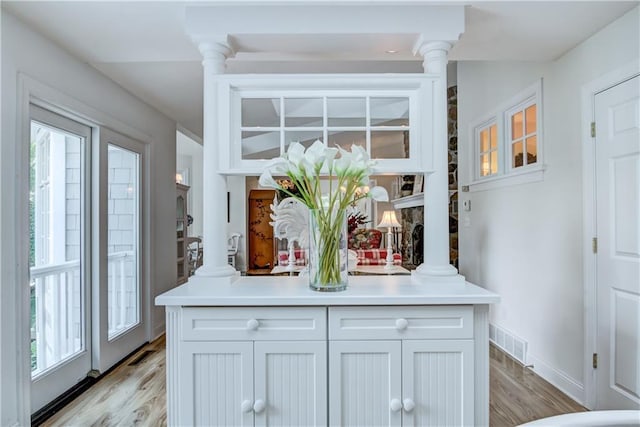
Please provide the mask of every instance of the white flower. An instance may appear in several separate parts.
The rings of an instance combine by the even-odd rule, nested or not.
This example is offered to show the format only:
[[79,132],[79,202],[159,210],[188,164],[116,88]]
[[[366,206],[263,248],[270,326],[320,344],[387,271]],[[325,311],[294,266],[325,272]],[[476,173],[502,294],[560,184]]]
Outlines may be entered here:
[[259,185],[263,187],[269,188],[273,188],[278,189],[279,187],[278,183],[275,180],[272,176],[270,170],[266,169],[260,177],[259,180]]

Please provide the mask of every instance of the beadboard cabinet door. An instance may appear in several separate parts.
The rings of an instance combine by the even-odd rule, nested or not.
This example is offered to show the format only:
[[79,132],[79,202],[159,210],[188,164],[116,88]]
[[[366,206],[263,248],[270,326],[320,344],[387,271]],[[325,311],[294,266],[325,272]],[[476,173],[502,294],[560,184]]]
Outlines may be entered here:
[[327,425],[327,360],[326,341],[289,341],[285,342],[269,341],[255,341],[255,348],[255,426],[320,426]]
[[401,376],[401,341],[329,341],[329,366],[330,426],[401,426],[402,421]]
[[180,353],[184,375],[179,379],[179,394],[180,406],[179,425],[223,427],[230,426],[248,427],[254,425],[254,415],[251,409],[254,401],[253,369],[254,365],[253,342],[182,342]]
[[474,358],[473,340],[408,340],[402,342],[402,382],[403,426],[474,426]]

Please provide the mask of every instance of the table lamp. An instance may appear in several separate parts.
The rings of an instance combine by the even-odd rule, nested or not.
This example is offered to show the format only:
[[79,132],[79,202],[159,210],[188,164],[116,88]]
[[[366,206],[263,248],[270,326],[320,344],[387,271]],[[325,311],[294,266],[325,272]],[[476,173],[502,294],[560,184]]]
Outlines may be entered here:
[[385,269],[393,269],[393,259],[391,243],[392,233],[392,227],[400,227],[401,225],[398,221],[394,210],[387,210],[389,211],[384,211],[382,219],[378,225],[377,228],[387,227],[387,249]]

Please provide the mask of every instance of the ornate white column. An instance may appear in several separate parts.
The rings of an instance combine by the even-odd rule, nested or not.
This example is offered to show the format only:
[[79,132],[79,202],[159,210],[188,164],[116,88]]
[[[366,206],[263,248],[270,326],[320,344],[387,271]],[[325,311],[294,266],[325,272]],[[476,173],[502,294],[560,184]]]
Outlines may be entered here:
[[232,266],[228,265],[227,252],[227,193],[226,176],[219,174],[219,157],[220,149],[219,132],[218,76],[225,73],[225,60],[232,52],[224,36],[220,41],[208,41],[199,43],[199,50],[203,56],[204,80],[203,94],[204,98],[203,113],[203,239],[204,254],[203,264],[196,272],[196,279],[209,277],[230,278],[239,274]]
[[440,281],[464,283],[464,277],[458,275],[457,269],[450,264],[449,233],[449,218],[448,169],[448,125],[447,102],[447,55],[452,46],[449,42],[433,41],[426,42],[419,40],[414,49],[424,57],[423,64],[425,73],[435,76],[432,87],[433,126],[432,130],[432,151],[424,150],[423,164],[432,164],[434,172],[429,174],[425,174],[424,189],[424,257],[423,262],[414,273],[414,278],[419,282],[435,282]]

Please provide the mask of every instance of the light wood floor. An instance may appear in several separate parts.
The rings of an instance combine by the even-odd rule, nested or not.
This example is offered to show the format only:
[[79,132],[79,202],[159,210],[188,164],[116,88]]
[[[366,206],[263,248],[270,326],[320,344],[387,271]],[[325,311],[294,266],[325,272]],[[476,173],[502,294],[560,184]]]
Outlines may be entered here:
[[[161,338],[142,349],[102,379],[90,389],[44,423],[44,426],[166,426],[165,353],[165,339]],[[523,367],[500,351],[492,346],[490,361],[490,426],[495,427],[510,427],[532,420],[559,414],[586,410],[528,369]],[[145,351],[151,351],[148,356],[135,365],[129,365],[137,360]]]

